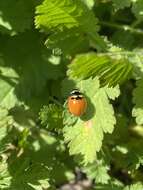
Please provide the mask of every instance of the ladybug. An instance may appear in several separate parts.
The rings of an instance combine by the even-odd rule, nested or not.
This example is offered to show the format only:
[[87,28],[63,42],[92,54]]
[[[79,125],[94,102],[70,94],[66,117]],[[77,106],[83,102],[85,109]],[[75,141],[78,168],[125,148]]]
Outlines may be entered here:
[[85,97],[83,95],[78,89],[74,89],[70,94],[70,96],[68,98],[68,109],[70,113],[76,116],[80,116],[84,114],[86,110],[87,106],[87,102]]

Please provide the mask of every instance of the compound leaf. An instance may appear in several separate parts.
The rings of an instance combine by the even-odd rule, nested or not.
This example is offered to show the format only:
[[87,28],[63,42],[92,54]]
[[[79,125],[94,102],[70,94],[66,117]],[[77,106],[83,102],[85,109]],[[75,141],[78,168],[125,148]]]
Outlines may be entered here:
[[[108,95],[110,99],[111,89],[110,88],[110,93],[106,93],[108,87],[105,87],[99,88],[99,82],[98,78],[93,79],[89,78],[91,79],[83,80],[77,83],[76,87],[83,91],[87,99],[87,105],[88,105],[87,109],[86,114],[79,118],[77,122],[68,125],[68,119],[67,117],[67,122],[65,127],[63,131],[64,131],[64,133],[65,141],[69,143],[68,145],[70,150],[69,150],[71,155],[77,154],[81,154],[83,157],[83,161],[85,164],[93,162],[96,158],[96,153],[100,151],[102,144],[103,136],[104,132],[107,133],[112,133],[116,122],[114,115],[114,111],[109,101],[108,97]],[[115,89],[113,88],[113,93],[115,97],[118,97],[119,93],[115,93]],[[117,90],[118,92],[118,88],[116,86]],[[111,98],[113,98],[112,94]]]

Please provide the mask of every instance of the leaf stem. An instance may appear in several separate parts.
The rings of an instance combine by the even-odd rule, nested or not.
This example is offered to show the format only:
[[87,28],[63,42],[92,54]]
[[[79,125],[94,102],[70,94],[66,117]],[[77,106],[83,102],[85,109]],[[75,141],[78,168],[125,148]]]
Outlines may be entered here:
[[63,107],[63,105],[57,100],[50,96],[49,99],[50,100],[52,101],[57,105],[61,107]]
[[132,28],[134,28],[139,25],[142,21],[141,19],[137,19],[139,20],[135,20],[131,25]]
[[140,35],[143,35],[143,30],[138,28],[134,28],[128,25],[121,25],[116,23],[112,23],[104,21],[100,21],[99,23],[104,26],[110,27],[122,30],[131,32],[132,33]]

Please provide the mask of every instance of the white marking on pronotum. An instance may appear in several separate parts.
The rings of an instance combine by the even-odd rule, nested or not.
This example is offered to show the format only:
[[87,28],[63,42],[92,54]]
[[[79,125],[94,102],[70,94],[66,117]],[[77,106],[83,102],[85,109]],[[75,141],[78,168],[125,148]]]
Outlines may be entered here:
[[75,89],[75,90],[72,91],[71,94],[78,93],[80,93],[80,91]]

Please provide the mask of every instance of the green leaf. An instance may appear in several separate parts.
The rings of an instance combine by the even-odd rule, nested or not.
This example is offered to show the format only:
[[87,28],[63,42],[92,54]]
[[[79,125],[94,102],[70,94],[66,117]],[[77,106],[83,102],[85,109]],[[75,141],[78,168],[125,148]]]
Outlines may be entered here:
[[[96,107],[96,122],[100,124],[100,127],[102,127],[102,129],[106,134],[106,132],[111,133],[113,132],[114,126],[116,123],[115,117],[114,116],[114,112],[112,107],[109,102],[107,95],[104,88],[102,89],[103,88],[99,89],[97,93],[95,95],[94,99]],[[118,97],[119,94],[118,93],[116,97]],[[110,96],[109,97],[110,99]]]
[[[63,29],[64,27],[68,28],[79,27],[79,26],[90,30],[93,28],[94,28],[96,32],[98,29],[97,25],[96,27],[97,21],[92,12],[88,10],[88,8],[79,0],[75,1],[69,0],[60,1],[58,0],[45,0],[42,4],[37,7],[36,12],[37,15],[35,21],[37,29],[38,28],[42,26],[42,27],[46,27],[48,29],[52,29],[58,27],[56,28]],[[94,26],[91,25],[94,23]]]
[[[65,142],[69,142],[68,147],[69,147],[69,151],[71,155],[80,154],[83,156],[83,160],[85,165],[90,162],[93,162],[96,158],[96,152],[100,150],[103,137],[103,133],[98,124],[95,125],[95,123],[94,121],[90,121],[86,123],[81,122],[77,122],[74,127],[65,127],[63,133],[64,131]],[[95,126],[93,126],[94,124]]]
[[0,186],[2,189],[4,188],[12,190],[16,189],[25,190],[23,189],[32,190],[41,190],[44,188],[48,188],[50,187],[49,182],[49,169],[45,167],[42,164],[38,163],[34,163],[30,164],[30,159],[28,158],[23,157],[16,160],[13,160],[13,164],[11,166],[9,163],[9,165],[5,163],[4,165],[2,162],[1,168],[3,168],[2,176],[0,176]]
[[4,161],[2,162],[0,162],[0,189],[3,189],[1,190],[6,189],[10,186],[11,183],[12,177],[11,175],[10,177],[10,174],[8,170],[8,164]]
[[128,56],[129,61],[133,64],[133,75],[136,80],[140,79],[142,78],[143,70],[143,49],[139,49],[141,48],[137,49],[136,49],[130,54]]
[[122,1],[118,0],[112,0],[113,4],[114,5],[116,9],[124,9],[125,7],[129,7],[131,4],[131,0],[126,0]]
[[7,109],[6,109],[2,107],[0,107],[0,127],[4,128],[2,127],[4,127],[6,131],[6,129],[7,125],[11,124],[11,117],[7,114],[9,114]]
[[[0,163],[0,188],[3,188],[11,190],[19,189],[22,190],[34,190],[32,189],[39,190],[48,189],[50,190],[55,189],[51,185],[51,181],[57,184],[63,183],[68,180],[70,180],[74,178],[74,176],[71,169],[72,161],[65,152],[65,150],[63,146],[57,137],[53,137],[43,130],[42,130],[38,132],[40,133],[35,133],[35,137],[33,138],[32,136],[31,140],[35,140],[30,142],[32,142],[29,148],[20,157],[15,155],[9,158],[8,163]],[[68,162],[68,167],[67,165]]]
[[[83,160],[84,164],[90,163],[94,161],[96,158],[96,153],[100,151],[102,144],[103,137],[103,133],[112,133],[116,122],[113,109],[110,103],[109,102],[108,96],[112,99],[119,96],[119,89],[117,88],[112,88],[108,89],[108,87],[100,88],[99,87],[99,81],[96,77],[95,79],[82,80],[76,84],[76,87],[80,89],[86,96],[87,100],[87,109],[86,114],[79,118],[77,122],[75,123],[70,123],[69,119],[67,117],[67,122],[65,127],[63,131],[64,131],[65,142],[68,142],[69,150],[70,154],[72,155],[76,154],[80,154],[83,156]],[[105,93],[109,90],[110,93]],[[113,93],[111,96],[111,91],[113,91]]]
[[77,29],[73,28],[74,29],[65,30],[61,32],[57,32],[50,35],[48,39],[47,39],[45,43],[47,47],[53,50],[54,54],[59,54],[63,53],[65,55],[74,55],[74,54],[86,51],[89,49],[89,41],[86,35],[83,34],[85,33],[80,33]]
[[104,161],[100,160],[97,160],[97,161],[93,163],[88,165],[84,168],[83,169],[83,170],[86,174],[88,177],[89,178],[93,180],[94,178],[95,180],[95,182],[98,183],[104,184],[108,184],[108,182],[110,178],[109,174],[108,173],[109,167],[102,162]]
[[119,30],[113,33],[115,34],[112,35],[112,39],[111,39],[113,43],[113,44],[117,45],[122,48],[129,50],[132,50],[134,47],[135,43],[135,39],[133,34],[131,33],[128,32],[130,31],[121,30]]
[[[59,139],[57,136],[53,136],[44,130],[34,129],[34,134],[31,135],[30,142],[30,146],[26,148],[26,149],[22,155],[18,156],[14,153],[9,158],[6,163],[0,163],[0,189],[4,188],[6,189],[13,190],[17,189],[24,190],[41,190],[46,189],[53,190],[55,188],[50,184],[61,184],[68,180],[75,179],[72,170],[72,166],[73,162],[65,152],[65,148],[63,143]],[[7,160],[6,154],[5,156]]]
[[138,0],[134,2],[132,7],[132,11],[138,19],[143,19],[143,0]]
[[36,28],[40,28],[47,29],[47,31],[63,31],[65,27],[67,29],[75,28],[75,27],[79,29],[79,31],[86,33],[93,42],[97,48],[101,50],[106,48],[105,42],[103,40],[96,32],[100,29],[97,25],[97,20],[94,15],[83,2],[79,0],[75,1],[71,0],[66,0],[62,1],[58,0],[45,0],[43,3],[36,8],[36,13],[35,22]]
[[70,79],[66,78],[62,81],[61,89],[61,93],[64,98],[67,98],[69,95],[72,89],[76,88],[76,82]]
[[[6,37],[0,38],[1,43],[4,45],[0,47],[1,60],[0,58],[0,91],[1,89],[0,98],[0,105],[9,109],[13,107],[17,104],[24,102],[24,103],[28,103],[29,100],[33,99],[41,94],[45,88],[48,79],[57,79],[63,76],[63,67],[60,63],[60,60],[58,59],[56,64],[53,64],[53,58],[50,51],[49,51],[43,46],[39,40],[39,34],[35,32],[29,31],[22,34],[11,38]],[[55,59],[54,62],[55,63]]]
[[[20,129],[24,128],[23,129],[34,127],[36,123],[35,122],[35,115],[34,108],[32,111],[31,109],[27,107],[27,108],[23,106],[17,106],[13,107],[13,108],[9,110],[9,114],[11,118],[12,116],[13,124],[16,128],[22,128]],[[37,115],[36,116],[37,118]]]
[[[9,109],[13,107],[16,103],[18,101],[16,96],[14,92],[17,82],[18,76],[14,69],[10,68],[6,67],[8,68],[2,67],[0,66],[1,75],[0,76],[0,105],[1,106]],[[7,82],[11,80],[11,83]]]
[[73,168],[73,160],[69,156],[65,150],[64,142],[60,139],[58,135],[53,135],[52,133],[46,132],[48,131],[41,129],[43,130],[38,130],[32,138],[33,140],[31,145],[30,145],[28,153],[27,152],[26,157],[29,157],[31,161],[31,162],[42,163],[42,165],[49,169],[49,177],[54,184],[62,184],[66,181],[74,179]]
[[116,126],[111,139],[110,135],[108,139],[107,137],[107,142],[112,141],[116,144],[114,145],[120,144],[121,146],[121,140],[122,138],[122,143],[126,143],[127,142],[129,137],[128,129],[127,125],[128,127],[128,118],[123,114],[120,113],[116,114]]
[[123,190],[139,190],[143,189],[143,184],[140,183],[136,183],[136,184],[131,185],[124,188]]
[[90,77],[94,77],[98,76],[101,82],[101,85],[105,85],[108,84],[111,86],[116,86],[117,84],[121,84],[127,80],[131,74],[132,68],[132,64],[126,59],[114,59],[106,55],[100,55],[102,56],[93,53],[90,53],[86,54],[78,55],[69,66],[68,75],[73,78],[86,79]]
[[7,127],[3,126],[5,127],[0,127],[0,142],[1,148],[0,146],[0,151],[1,153],[4,149],[5,151],[5,144],[4,140],[7,135]]
[[1,107],[0,108],[0,153],[6,152],[8,150],[12,150],[17,147],[23,148],[28,145],[27,137],[29,136],[30,132],[29,128],[34,127],[35,127],[36,124],[33,115],[33,113],[29,110],[24,109],[24,107],[17,106],[12,109],[8,111],[8,110]]
[[143,95],[143,79],[141,79],[137,81],[137,86],[134,90],[133,95],[133,102],[135,105],[132,111],[133,118],[134,116],[136,119],[137,124],[142,125],[143,123],[143,103],[142,99]]
[[82,0],[88,7],[90,9],[94,6],[95,0]]
[[17,132],[13,133],[13,127],[12,127],[14,123],[13,120],[12,116],[9,115],[8,110],[1,107],[0,108],[0,153],[1,153],[7,150],[10,144],[12,144],[13,139],[15,138],[14,134],[17,135],[16,134],[16,133]]
[[119,96],[120,92],[119,85],[117,85],[116,88],[106,86],[105,89],[107,94],[110,99],[115,100],[115,98]]
[[34,5],[32,1],[26,0],[18,0],[20,1],[14,0],[10,0],[4,1],[6,0],[1,0],[0,3],[0,31],[1,31],[5,33],[15,34],[16,33],[25,31],[26,29],[30,29],[32,25],[32,18],[34,14]]
[[47,128],[49,130],[55,130],[57,131],[61,129],[63,125],[62,110],[62,108],[54,104],[49,104],[48,106],[44,106],[41,110],[39,114],[39,117],[41,121],[41,124]]

